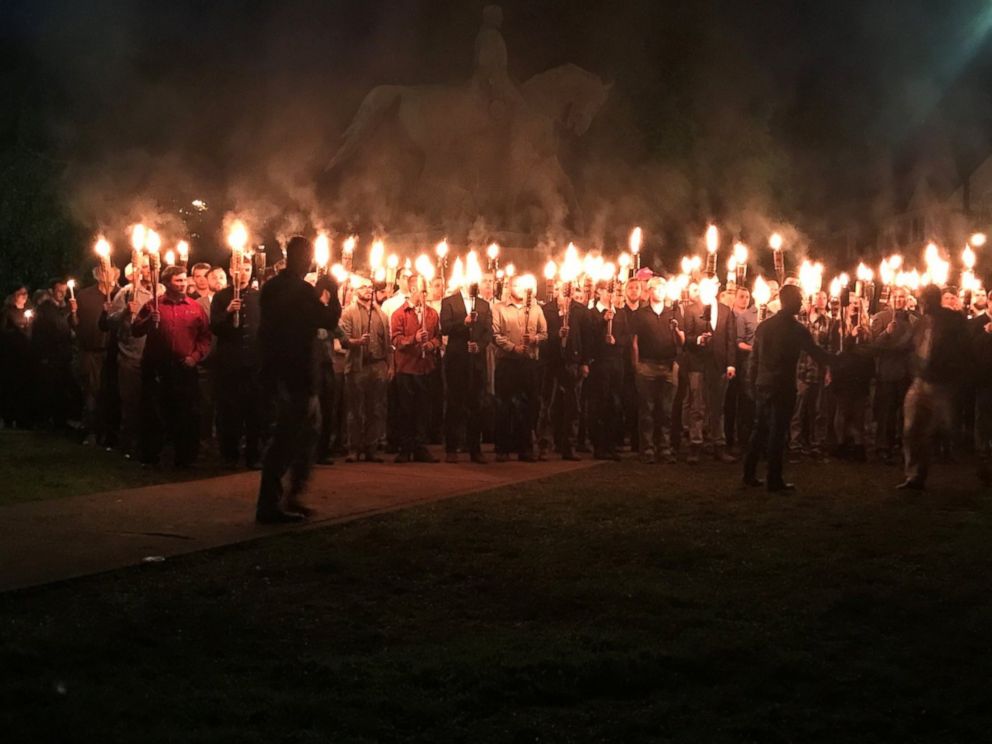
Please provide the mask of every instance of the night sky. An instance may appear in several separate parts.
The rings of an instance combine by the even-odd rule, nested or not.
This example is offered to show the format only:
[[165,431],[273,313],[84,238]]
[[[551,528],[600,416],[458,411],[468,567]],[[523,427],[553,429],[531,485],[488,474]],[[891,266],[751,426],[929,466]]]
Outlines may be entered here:
[[[602,239],[636,221],[671,235],[713,217],[744,230],[764,219],[793,223],[808,236],[830,236],[852,227],[863,238],[880,216],[898,207],[922,171],[950,184],[987,154],[992,130],[992,61],[986,34],[992,5],[974,0],[823,2],[597,2],[515,0],[502,3],[511,74],[516,81],[568,61],[615,81],[614,93],[585,137],[566,146],[566,165]],[[60,186],[76,219],[89,228],[112,225],[153,201],[166,206],[199,196],[225,209],[267,208],[273,221],[312,198],[313,181],[369,87],[382,83],[458,82],[472,75],[472,47],[484,3],[444,0],[374,2],[8,2],[0,9],[3,40],[3,141],[58,162]],[[361,218],[330,213],[331,222]]]

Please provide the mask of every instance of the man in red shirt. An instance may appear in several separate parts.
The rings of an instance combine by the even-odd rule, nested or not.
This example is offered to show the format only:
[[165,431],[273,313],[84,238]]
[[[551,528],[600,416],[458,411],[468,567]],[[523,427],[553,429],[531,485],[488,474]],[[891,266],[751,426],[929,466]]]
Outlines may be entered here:
[[439,318],[437,312],[426,303],[419,277],[410,277],[408,298],[393,314],[391,320],[391,340],[395,348],[394,359],[399,409],[399,453],[394,462],[439,462],[426,448],[427,434],[431,412],[430,376],[435,367],[441,344]]
[[156,306],[154,300],[146,303],[132,323],[132,332],[135,337],[147,336],[141,360],[141,402],[140,451],[142,463],[157,464],[163,443],[163,434],[167,433],[174,444],[174,460],[176,467],[188,467],[196,459],[199,436],[197,416],[198,401],[197,392],[198,382],[197,365],[209,353],[212,338],[206,314],[197,302],[186,295],[187,276],[182,266],[169,266],[162,273],[161,280],[166,290]]

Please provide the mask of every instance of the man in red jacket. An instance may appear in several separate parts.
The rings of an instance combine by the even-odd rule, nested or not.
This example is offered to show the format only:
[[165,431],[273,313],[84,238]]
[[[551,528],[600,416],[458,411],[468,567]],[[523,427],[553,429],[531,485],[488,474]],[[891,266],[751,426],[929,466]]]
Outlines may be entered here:
[[141,360],[141,398],[140,453],[143,464],[154,464],[158,462],[163,443],[163,434],[167,432],[174,445],[174,462],[176,467],[188,467],[196,459],[199,441],[197,388],[198,384],[197,365],[210,351],[211,337],[208,318],[200,306],[186,295],[187,276],[182,266],[169,266],[162,273],[161,280],[166,290],[163,296],[144,305],[132,323],[132,332],[135,337],[147,336]]
[[395,348],[394,359],[400,416],[400,431],[399,452],[395,461],[399,463],[414,461],[421,462],[439,462],[426,448],[429,419],[431,412],[430,376],[434,369],[441,344],[439,317],[436,311],[425,302],[425,294],[419,285],[420,277],[412,277],[408,297],[393,314],[391,320],[391,340]]

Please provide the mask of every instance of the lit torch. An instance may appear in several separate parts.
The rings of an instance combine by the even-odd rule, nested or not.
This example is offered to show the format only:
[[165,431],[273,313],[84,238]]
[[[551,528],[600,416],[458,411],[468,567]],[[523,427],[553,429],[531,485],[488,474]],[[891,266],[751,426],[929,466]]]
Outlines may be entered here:
[[329,264],[331,255],[330,242],[329,236],[325,232],[321,232],[317,236],[314,243],[314,258],[316,266],[316,271],[318,279],[327,272],[327,268]]
[[109,294],[112,289],[112,270],[110,258],[111,246],[105,237],[101,236],[97,240],[95,246],[95,252],[98,257],[102,279],[101,283],[107,288],[107,296],[109,301]]
[[740,287],[745,286],[748,266],[748,247],[742,241],[737,241],[734,246],[734,257],[736,260],[736,285]]
[[488,260],[488,272],[499,271],[499,258],[500,248],[495,242],[488,245],[486,252]]
[[758,321],[764,321],[767,317],[767,307],[771,297],[771,290],[767,283],[760,274],[755,280],[752,291],[752,295],[758,307]]
[[181,240],[177,242],[176,250],[178,255],[178,259],[184,269],[188,268],[190,246],[186,240]]
[[640,227],[635,227],[632,231],[629,238],[629,249],[634,261],[635,273],[641,268],[641,263],[640,250],[642,242],[642,231]]
[[387,286],[394,286],[396,283],[397,272],[399,264],[399,257],[395,254],[390,254],[387,259],[386,267],[387,266],[384,276],[384,280]]
[[[148,253],[151,277],[153,306],[157,313],[159,309],[158,292],[160,262],[160,257],[159,253],[161,242],[160,236],[153,230],[147,230],[145,237],[145,248]],[[154,327],[158,327],[157,321]]]
[[[244,258],[244,250],[249,237],[245,224],[240,220],[235,220],[230,226],[227,238],[228,244],[232,251],[230,267],[232,283],[233,300],[240,300],[240,279]],[[235,328],[240,327],[240,312],[236,312],[231,322]]]
[[784,284],[785,274],[783,247],[783,240],[782,235],[776,232],[771,235],[769,239],[769,245],[773,252],[773,262],[774,270],[780,286]]
[[350,273],[353,269],[353,255],[357,240],[356,236],[352,235],[345,239],[342,245],[342,264],[345,270]]
[[549,302],[553,300],[554,296],[554,286],[558,268],[554,260],[550,260],[545,264],[544,273],[546,292],[546,300]]
[[132,268],[132,300],[136,299],[136,295],[137,289],[140,285],[143,262],[143,253],[147,231],[144,225],[139,223],[132,226],[131,231],[132,256],[131,260]]
[[711,224],[706,231],[705,237],[707,253],[706,268],[707,275],[711,277],[715,277],[717,273],[717,252],[719,245],[719,233],[717,227]]

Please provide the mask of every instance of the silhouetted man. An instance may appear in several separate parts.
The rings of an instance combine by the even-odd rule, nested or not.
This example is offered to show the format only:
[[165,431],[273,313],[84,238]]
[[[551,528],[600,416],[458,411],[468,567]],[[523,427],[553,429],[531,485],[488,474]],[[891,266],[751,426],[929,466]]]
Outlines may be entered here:
[[770,492],[794,491],[794,486],[784,481],[782,471],[784,454],[796,398],[796,372],[800,352],[804,351],[820,364],[827,365],[832,356],[816,345],[810,333],[795,317],[802,305],[802,296],[798,287],[787,285],[780,292],[781,310],[772,317],[758,325],[749,362],[748,379],[753,386],[756,409],[755,421],[744,466],[743,482],[745,486],[758,486],[763,484],[756,476],[757,463],[762,453],[766,454],[768,463],[767,488]]
[[[261,523],[297,522],[312,512],[298,501],[309,477],[319,426],[315,342],[318,328],[335,329],[342,311],[334,279],[324,274],[314,288],[304,280],[313,260],[313,247],[305,237],[295,235],[286,246],[286,268],[263,286],[260,297],[259,343],[261,355],[263,385],[273,393],[274,432],[264,460],[255,519]],[[286,510],[280,505],[283,489],[282,478],[290,470],[290,487],[286,499]]]

